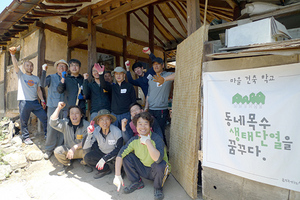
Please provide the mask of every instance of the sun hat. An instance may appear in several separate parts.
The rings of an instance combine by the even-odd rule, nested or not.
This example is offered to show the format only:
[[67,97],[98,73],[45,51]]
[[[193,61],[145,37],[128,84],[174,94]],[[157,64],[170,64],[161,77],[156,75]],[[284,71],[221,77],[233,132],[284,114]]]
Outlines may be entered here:
[[61,63],[66,64],[66,65],[69,69],[69,65],[65,60],[61,59],[61,60],[55,62],[54,67],[56,68],[59,63]]
[[111,123],[115,122],[117,120],[115,116],[111,114],[109,110],[105,109],[101,109],[103,110],[98,111],[98,114],[95,118],[94,116],[93,122],[94,120],[97,124],[99,118],[103,116],[107,115],[111,117],[112,121]]

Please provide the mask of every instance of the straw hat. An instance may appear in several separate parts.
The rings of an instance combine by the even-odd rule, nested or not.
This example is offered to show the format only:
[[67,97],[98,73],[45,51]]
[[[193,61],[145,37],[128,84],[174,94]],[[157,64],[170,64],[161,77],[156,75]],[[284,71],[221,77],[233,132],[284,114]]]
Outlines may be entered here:
[[66,64],[66,65],[69,69],[69,65],[65,60],[61,59],[61,60],[55,62],[54,67],[56,68],[59,63],[61,63]]

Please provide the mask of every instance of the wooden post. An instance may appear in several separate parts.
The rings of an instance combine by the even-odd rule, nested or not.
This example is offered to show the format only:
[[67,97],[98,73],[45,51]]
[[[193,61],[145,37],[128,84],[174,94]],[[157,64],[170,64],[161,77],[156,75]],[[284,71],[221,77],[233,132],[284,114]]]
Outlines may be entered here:
[[[91,68],[94,63],[97,62],[97,55],[96,38],[96,26],[92,21],[92,12],[91,8],[89,8],[88,17],[88,70],[89,74],[91,72]],[[91,78],[91,73],[90,76]]]
[[[149,10],[148,17],[149,15],[148,19],[149,21],[148,20],[149,30],[149,47],[152,53],[154,53],[154,9],[153,5],[149,5],[148,8]],[[151,67],[151,62],[149,59],[149,61]]]
[[199,28],[200,28],[201,24],[200,13],[199,0],[187,0],[187,28],[188,36],[192,34],[194,32]]
[[[67,22],[67,36],[68,42],[72,40],[72,24],[71,22]],[[67,63],[71,58],[71,54],[72,48],[68,47],[67,54]]]

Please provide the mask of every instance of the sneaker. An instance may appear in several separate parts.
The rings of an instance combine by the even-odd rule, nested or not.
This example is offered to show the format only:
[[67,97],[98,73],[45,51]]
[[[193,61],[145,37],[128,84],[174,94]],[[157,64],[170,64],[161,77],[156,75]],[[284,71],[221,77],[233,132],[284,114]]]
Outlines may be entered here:
[[94,176],[93,175],[94,179],[98,179],[101,178],[106,175],[110,174],[112,172],[110,168],[109,170],[102,172],[104,171],[98,171]]
[[91,173],[93,170],[93,168],[87,165],[85,165],[83,170],[84,170],[85,173]]
[[124,189],[124,193],[127,194],[134,192],[135,190],[144,188],[144,184],[142,180],[141,179],[137,182],[132,183],[130,186],[129,186],[125,188]]
[[57,171],[57,175],[61,176],[65,174],[74,167],[71,166],[73,165],[67,166],[63,165],[63,167],[58,173]]
[[157,200],[162,200],[164,198],[163,189],[162,188],[158,189],[155,188],[154,191],[154,199]]
[[44,159],[47,160],[50,158],[53,152],[51,151],[45,151],[44,155]]
[[27,145],[32,145],[33,143],[31,139],[29,138],[28,138],[24,140],[24,143]]

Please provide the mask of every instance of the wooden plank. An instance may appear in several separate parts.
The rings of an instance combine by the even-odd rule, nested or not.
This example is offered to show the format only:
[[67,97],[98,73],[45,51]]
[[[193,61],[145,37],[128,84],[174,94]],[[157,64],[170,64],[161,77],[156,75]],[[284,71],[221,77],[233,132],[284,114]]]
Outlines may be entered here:
[[182,28],[183,29],[186,34],[187,32],[187,30],[185,26],[179,17],[176,12],[173,8],[169,3],[166,3],[166,4],[174,15]]
[[158,0],[147,0],[149,1],[141,0],[134,0],[119,7],[111,11],[94,18],[93,21],[94,24],[97,24],[105,22],[117,17],[125,13],[138,9],[151,4],[160,1]]
[[187,19],[187,13],[185,9],[181,6],[182,5],[177,2],[171,2],[176,8],[179,12],[185,19],[186,21]]
[[233,0],[225,0],[230,6],[230,7],[234,9],[237,5],[237,3]]
[[[136,13],[135,12],[133,13],[140,23],[149,31],[149,28],[148,27]],[[161,45],[165,47],[165,45],[158,37],[154,35],[154,37]]]
[[68,41],[68,48],[71,48],[78,45],[83,43],[84,42],[88,40],[88,36],[83,37],[81,36],[79,37],[78,37],[72,40]]
[[197,0],[187,0],[187,15],[188,15],[187,19],[187,23],[188,31],[187,29],[188,35],[188,36],[192,34],[194,32],[199,28],[200,28],[201,24],[200,17],[200,10],[199,1]]
[[166,16],[159,6],[160,5],[156,5],[156,6],[160,13],[163,17],[165,20],[174,31],[183,39],[185,39],[185,38],[174,26]]
[[92,65],[97,62],[97,58],[96,41],[96,25],[92,23],[92,11],[90,7],[89,11],[88,20],[88,70],[90,73]]
[[46,29],[51,30],[49,31],[54,32],[61,35],[67,36],[67,31],[64,30],[48,24],[43,23],[39,21],[36,21],[35,24],[35,26]]

